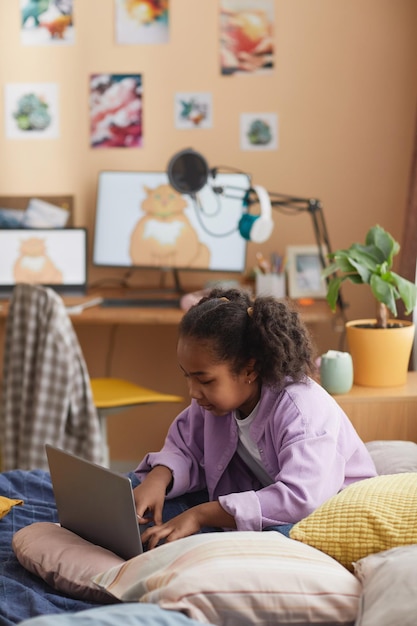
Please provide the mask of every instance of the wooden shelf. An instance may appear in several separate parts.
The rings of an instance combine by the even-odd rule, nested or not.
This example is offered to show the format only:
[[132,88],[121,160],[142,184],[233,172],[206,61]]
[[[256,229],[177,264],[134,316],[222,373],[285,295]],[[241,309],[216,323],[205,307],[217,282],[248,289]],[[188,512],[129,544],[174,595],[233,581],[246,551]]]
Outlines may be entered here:
[[417,442],[417,372],[408,372],[406,384],[402,386],[379,388],[354,385],[350,392],[346,394],[333,395],[335,399],[349,417],[363,441],[379,440],[409,440]]

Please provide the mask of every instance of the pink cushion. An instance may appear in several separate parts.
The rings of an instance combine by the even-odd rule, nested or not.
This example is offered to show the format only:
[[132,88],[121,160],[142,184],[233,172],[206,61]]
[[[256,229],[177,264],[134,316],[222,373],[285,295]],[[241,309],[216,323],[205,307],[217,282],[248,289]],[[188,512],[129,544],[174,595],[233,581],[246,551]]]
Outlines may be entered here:
[[52,587],[74,598],[100,602],[116,602],[111,596],[92,582],[92,577],[109,568],[122,565],[124,561],[113,553],[89,542],[56,524],[48,522],[38,522],[25,527],[15,533],[12,542],[13,549],[21,565],[34,574],[40,577]]

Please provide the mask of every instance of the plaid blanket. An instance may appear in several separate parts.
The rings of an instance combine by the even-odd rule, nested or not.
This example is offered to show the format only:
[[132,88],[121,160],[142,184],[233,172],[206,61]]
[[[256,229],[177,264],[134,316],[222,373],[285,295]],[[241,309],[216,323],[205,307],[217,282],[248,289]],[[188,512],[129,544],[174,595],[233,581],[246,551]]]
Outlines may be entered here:
[[6,325],[3,388],[0,410],[0,439],[3,443],[3,470],[20,469],[48,469],[45,447],[45,442],[61,447],[88,460],[100,463],[102,458],[102,448],[99,421],[92,395],[87,367],[75,332],[61,297],[51,289],[39,286],[18,284],[13,291]]

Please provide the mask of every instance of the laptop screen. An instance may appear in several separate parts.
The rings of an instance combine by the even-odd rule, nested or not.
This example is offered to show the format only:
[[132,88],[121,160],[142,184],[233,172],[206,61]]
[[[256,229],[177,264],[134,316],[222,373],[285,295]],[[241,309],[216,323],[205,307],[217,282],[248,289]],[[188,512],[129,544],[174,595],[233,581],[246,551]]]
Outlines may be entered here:
[[40,284],[51,287],[64,294],[82,295],[85,291],[87,286],[87,232],[85,228],[66,228],[64,229],[6,229],[0,230],[0,296],[9,297],[14,287],[18,283]]
[[129,477],[117,473],[51,445],[45,445],[60,525],[86,540],[114,552],[127,561],[143,551],[131,482]]

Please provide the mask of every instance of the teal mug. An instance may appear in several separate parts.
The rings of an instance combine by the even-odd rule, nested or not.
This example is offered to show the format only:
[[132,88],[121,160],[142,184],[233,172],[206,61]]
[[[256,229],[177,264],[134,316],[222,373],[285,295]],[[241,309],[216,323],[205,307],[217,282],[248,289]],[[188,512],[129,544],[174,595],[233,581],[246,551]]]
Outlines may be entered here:
[[339,394],[348,393],[352,387],[353,383],[353,367],[352,358],[349,353],[331,350],[321,356],[320,369],[320,377],[321,385],[331,394]]

